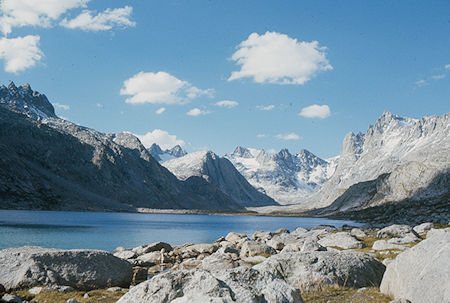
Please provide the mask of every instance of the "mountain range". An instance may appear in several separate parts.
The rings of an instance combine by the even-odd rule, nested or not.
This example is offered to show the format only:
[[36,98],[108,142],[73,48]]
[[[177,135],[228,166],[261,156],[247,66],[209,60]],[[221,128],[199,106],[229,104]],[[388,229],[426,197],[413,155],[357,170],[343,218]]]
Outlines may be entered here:
[[141,208],[196,209],[223,210],[230,209],[241,209],[245,207],[276,204],[270,198],[262,196],[268,203],[257,201],[237,201],[203,178],[194,176],[181,181],[155,160],[136,137],[129,133],[105,134],[89,128],[83,127],[57,117],[51,104],[44,95],[32,90],[28,84],[17,87],[11,82],[8,87],[0,86],[0,152],[2,156],[0,162],[0,196],[2,203],[1,208],[28,209],[77,210],[125,210],[134,211]]
[[415,209],[431,215],[448,216],[450,177],[450,114],[413,119],[398,116],[386,111],[363,133],[350,133],[344,138],[341,155],[323,160],[307,150],[292,155],[286,148],[273,155],[253,148],[238,147],[231,153],[221,157],[211,151],[187,153],[179,145],[163,151],[156,143],[146,150],[137,137],[129,133],[106,134],[69,122],[56,116],[53,106],[44,95],[32,90],[28,84],[17,87],[12,82],[8,87],[0,86],[0,188],[1,208],[88,210],[122,210],[133,211],[142,208],[230,210],[247,209],[263,212],[308,212],[314,215],[333,215],[345,213],[380,217],[389,215],[386,209],[401,207],[403,211],[413,205]]

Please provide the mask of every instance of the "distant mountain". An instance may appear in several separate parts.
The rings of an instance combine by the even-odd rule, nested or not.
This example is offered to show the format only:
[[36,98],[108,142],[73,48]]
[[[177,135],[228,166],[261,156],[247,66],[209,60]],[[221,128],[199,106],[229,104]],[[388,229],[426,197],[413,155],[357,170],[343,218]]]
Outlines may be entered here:
[[421,119],[402,118],[389,112],[384,112],[374,125],[369,127],[365,134],[357,134],[349,133],[344,139],[342,151],[335,173],[327,183],[305,203],[300,204],[300,208],[321,208],[316,213],[325,213],[361,210],[397,201],[411,201],[402,207],[407,208],[413,201],[422,201],[421,206],[425,206],[429,202],[435,201],[449,205],[450,183],[450,113],[440,116],[425,117]]
[[224,193],[232,198],[244,207],[255,206],[277,205],[277,203],[271,198],[253,188],[241,174],[236,169],[230,161],[225,158],[222,158],[210,151],[200,151],[188,154],[182,157],[164,162],[163,165],[181,180],[185,180],[193,176],[201,177],[218,188]]
[[170,149],[167,149],[163,151],[159,145],[155,143],[153,143],[151,147],[147,149],[154,159],[161,163],[172,159],[179,158],[187,154],[187,152],[179,145],[177,145]]
[[54,113],[53,107],[44,95],[32,90],[29,85],[16,87],[12,82],[8,87],[0,87],[0,184],[0,208],[25,209],[78,210],[135,210],[139,208],[161,208],[206,209],[214,210],[227,209],[239,209],[243,206],[202,178],[194,176],[183,181],[179,180],[165,168],[155,161],[137,138],[129,133],[105,134],[58,118]]
[[281,204],[288,204],[295,203],[318,190],[322,184],[330,178],[334,171],[338,158],[333,158],[325,161],[306,150],[302,150],[297,154],[292,154],[286,149],[281,150],[279,153],[272,155],[267,154],[264,150],[260,150],[238,146],[233,153],[225,155],[248,181],[252,185],[274,199]]

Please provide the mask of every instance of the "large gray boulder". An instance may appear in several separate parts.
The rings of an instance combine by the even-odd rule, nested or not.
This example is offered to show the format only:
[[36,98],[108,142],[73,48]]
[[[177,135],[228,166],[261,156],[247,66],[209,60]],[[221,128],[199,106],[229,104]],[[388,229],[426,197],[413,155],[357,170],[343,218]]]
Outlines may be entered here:
[[287,281],[291,286],[304,290],[310,290],[319,289],[328,285],[336,286],[335,285],[359,288],[369,286],[379,286],[385,269],[384,265],[369,255],[364,253],[348,251],[335,252],[327,251],[312,251],[308,252],[291,252],[281,253],[270,257],[264,262],[253,267],[258,270],[270,272]]
[[7,290],[11,290],[21,288],[28,288],[39,285],[63,285],[70,286],[77,289],[86,290],[116,286],[127,287],[130,285],[132,277],[132,268],[130,263],[124,260],[118,258],[105,251],[93,250],[69,250],[51,249],[39,247],[26,246],[18,248],[11,248],[0,250],[0,284],[3,284]]
[[408,250],[398,255],[396,259],[388,265],[380,287],[381,292],[394,296],[396,298],[405,298],[414,303],[427,302],[450,302],[450,227],[442,230],[430,230],[427,235],[427,239]]
[[274,303],[282,302],[287,303],[299,303],[303,302],[299,292],[282,280],[269,273],[263,273],[251,268],[239,267],[239,268],[217,271],[208,271],[199,269],[193,270],[184,270],[170,271],[156,276],[134,287],[120,299],[117,303],[148,303],[146,302],[159,303],[167,302],[176,303],[202,303],[206,302],[223,303],[233,302],[252,303],[257,303],[261,302]]

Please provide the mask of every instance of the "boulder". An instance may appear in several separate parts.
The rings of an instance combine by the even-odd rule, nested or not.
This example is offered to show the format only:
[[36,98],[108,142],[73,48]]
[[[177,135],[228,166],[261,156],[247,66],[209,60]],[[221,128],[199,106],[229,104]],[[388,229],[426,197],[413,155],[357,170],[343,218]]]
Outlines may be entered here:
[[132,251],[140,255],[148,253],[157,251],[161,251],[161,249],[163,249],[167,252],[171,251],[173,249],[171,245],[167,243],[163,242],[156,242],[146,245],[139,246],[132,249]]
[[377,232],[377,237],[380,238],[402,238],[413,231],[412,227],[411,227],[407,225],[392,225],[382,229]]
[[349,232],[338,232],[336,233],[331,233],[326,235],[318,241],[318,245],[319,244],[325,247],[337,247],[345,249],[363,248],[364,244],[351,235]]
[[226,252],[225,253],[226,249],[221,248],[220,250],[210,256],[207,257],[202,260],[202,268],[208,270],[225,269],[229,269],[237,267],[241,265],[238,253]]
[[275,249],[271,247],[266,244],[253,241],[246,241],[242,246],[240,254],[241,259],[242,258],[260,255],[267,256],[273,255],[277,253]]
[[434,224],[429,222],[425,223],[423,223],[414,227],[413,229],[415,232],[419,234],[423,234],[430,230],[430,229],[434,228]]
[[123,251],[118,251],[113,254],[114,256],[119,258],[122,259],[126,260],[133,259],[137,257],[137,254],[134,252],[130,250],[121,250]]
[[430,230],[427,235],[426,239],[408,250],[399,254],[394,261],[388,265],[380,287],[380,291],[396,298],[404,298],[409,300],[414,303],[419,302],[450,302],[450,228],[438,230]]
[[372,249],[377,250],[387,250],[394,249],[405,250],[407,247],[404,246],[391,243],[385,240],[379,240],[375,241],[372,247]]
[[367,233],[361,229],[359,228],[353,228],[352,230],[351,228],[350,234],[355,237],[359,239],[366,237],[367,237]]
[[419,241],[422,239],[419,237],[415,235],[417,234],[413,233],[409,233],[402,237],[398,237],[392,238],[388,240],[389,243],[398,244],[405,244]]
[[247,235],[245,234],[233,232],[229,232],[225,238],[226,241],[231,242],[239,242],[239,240],[243,239],[247,239]]
[[23,302],[22,298],[16,295],[12,294],[6,294],[1,297],[1,302],[12,303],[21,303]]
[[141,266],[151,266],[159,264],[161,264],[161,253],[158,251],[155,251],[147,253],[139,256],[136,260],[137,263]]
[[151,279],[140,284],[133,288],[121,298],[117,303],[145,303],[149,302],[156,303],[170,302],[175,303],[184,303],[193,302],[198,303],[209,302],[220,303],[230,302],[253,303],[265,302],[270,303],[284,302],[287,303],[299,303],[303,302],[298,291],[282,280],[277,278],[269,273],[262,273],[251,268],[240,267],[233,269],[217,271],[208,271],[199,269],[195,270],[180,270],[167,272],[156,276]]
[[270,272],[287,281],[291,286],[304,290],[310,290],[319,289],[325,286],[343,286],[359,288],[369,286],[379,286],[385,269],[384,265],[369,255],[364,253],[349,251],[340,251],[336,252],[322,251],[314,251],[312,252],[291,252],[281,253],[270,257],[264,262],[253,267],[258,270]]
[[0,251],[0,283],[4,285],[7,290],[22,288],[29,288],[40,285],[63,285],[70,286],[77,289],[86,290],[116,286],[129,287],[132,277],[132,268],[130,263],[124,260],[120,259],[105,251],[93,250],[65,250],[26,246],[26,247],[4,249]]

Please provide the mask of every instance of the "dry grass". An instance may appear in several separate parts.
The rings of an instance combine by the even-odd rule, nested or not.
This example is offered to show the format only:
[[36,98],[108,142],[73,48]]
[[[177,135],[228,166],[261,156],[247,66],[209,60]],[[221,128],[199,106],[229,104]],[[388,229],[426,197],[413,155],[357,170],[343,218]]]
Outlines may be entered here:
[[394,299],[389,296],[383,294],[379,292],[378,288],[370,287],[363,291],[359,292],[356,289],[340,287],[327,287],[320,290],[310,291],[306,292],[302,292],[302,297],[305,303],[387,303]]
[[[84,291],[75,291],[66,293],[62,293],[57,291],[43,291],[35,296],[28,293],[28,290],[23,290],[21,291],[17,291],[16,294],[26,299],[32,303],[65,303],[69,299],[74,298],[80,303],[114,303],[127,292],[125,291],[120,291],[114,292],[103,290],[94,290],[86,292]],[[88,292],[89,298],[82,297]]]

